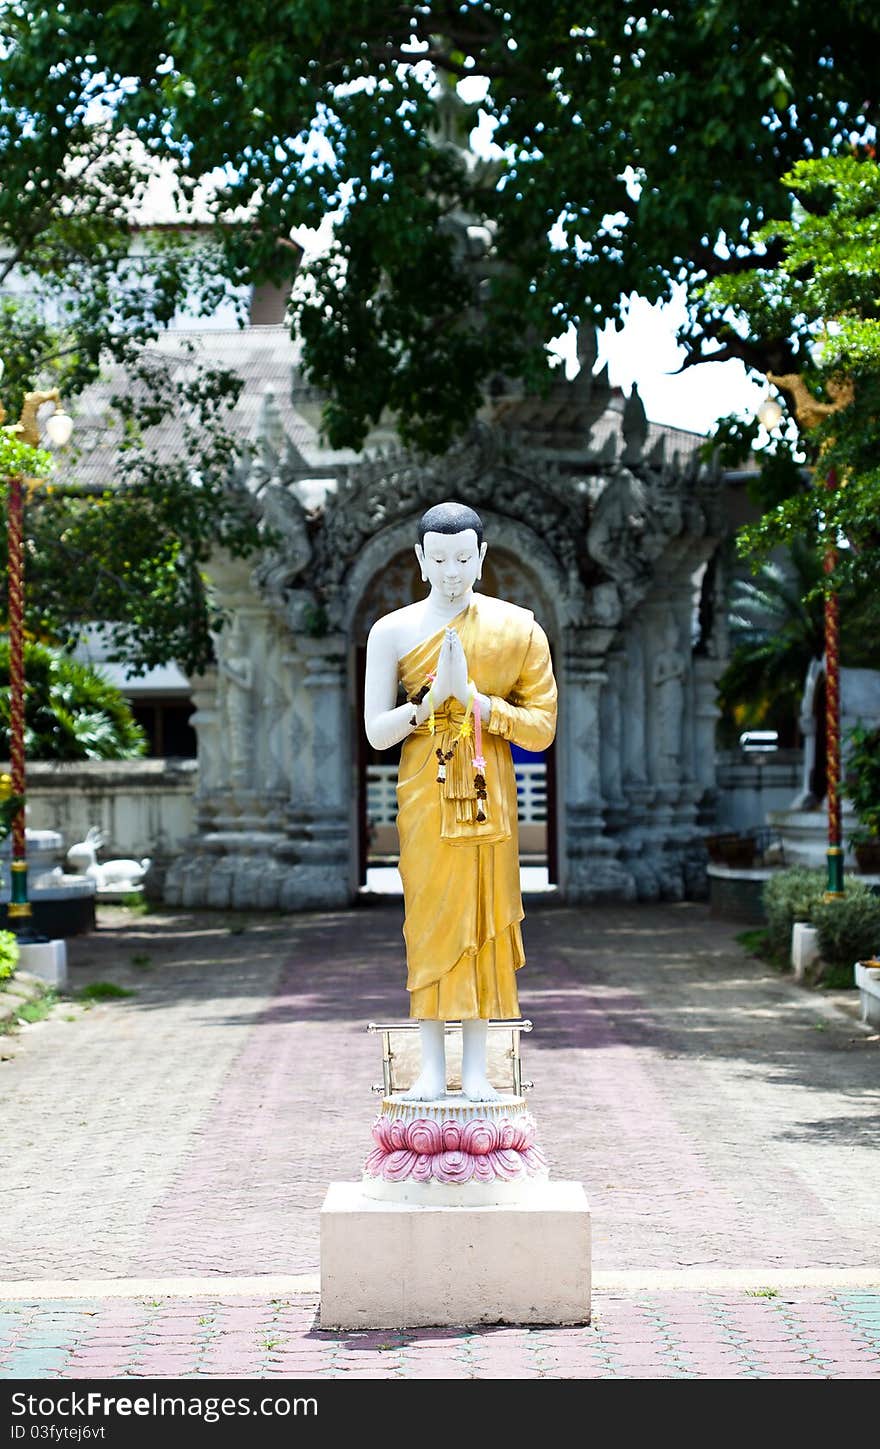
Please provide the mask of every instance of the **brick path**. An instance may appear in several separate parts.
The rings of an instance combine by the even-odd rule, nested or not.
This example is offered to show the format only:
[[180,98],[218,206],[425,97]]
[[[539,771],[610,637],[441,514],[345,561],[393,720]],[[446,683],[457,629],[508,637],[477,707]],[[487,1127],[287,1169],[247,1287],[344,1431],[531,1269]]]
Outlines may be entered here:
[[767,1298],[713,1291],[596,1295],[594,1324],[588,1328],[419,1329],[405,1332],[329,1333],[315,1328],[316,1304],[309,1296],[277,1300],[212,1296],[197,1299],[61,1300],[6,1306],[0,1312],[0,1377],[202,1377],[563,1378],[752,1377],[880,1378],[880,1294],[798,1290]]
[[[406,1014],[400,912],[394,905],[318,916],[247,918],[210,913],[131,917],[108,911],[96,936],[71,942],[73,986],[107,978],[137,989],[137,996],[84,1009],[62,1003],[49,1020],[0,1043],[5,1149],[0,1281],[0,1376],[361,1374],[396,1376],[879,1376],[880,1275],[872,1240],[880,1180],[876,1154],[878,1042],[854,1017],[765,970],[698,904],[531,911],[523,929],[528,961],[521,978],[521,1007],[537,1028],[523,1049],[541,1136],[556,1176],[584,1181],[593,1208],[596,1323],[589,1329],[322,1335],[314,1329],[318,1212],[329,1180],[359,1177],[379,1073],[378,1049],[363,1023]],[[120,1298],[53,1287],[54,1280],[136,1279],[153,1285]],[[287,1274],[287,1292],[229,1291],[236,1278]],[[215,1290],[168,1289],[168,1281],[223,1275]],[[649,1286],[663,1272],[674,1287]]]

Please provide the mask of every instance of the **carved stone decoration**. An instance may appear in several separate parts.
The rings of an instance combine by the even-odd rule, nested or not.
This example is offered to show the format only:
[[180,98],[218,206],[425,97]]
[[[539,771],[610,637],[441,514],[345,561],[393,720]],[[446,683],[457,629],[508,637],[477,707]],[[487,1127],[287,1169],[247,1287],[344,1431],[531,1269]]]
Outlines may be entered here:
[[275,478],[266,483],[257,496],[264,525],[280,541],[260,559],[254,570],[254,581],[258,589],[283,608],[286,604],[291,587],[304,573],[310,561],[312,551],[305,511],[301,503],[288,485]]

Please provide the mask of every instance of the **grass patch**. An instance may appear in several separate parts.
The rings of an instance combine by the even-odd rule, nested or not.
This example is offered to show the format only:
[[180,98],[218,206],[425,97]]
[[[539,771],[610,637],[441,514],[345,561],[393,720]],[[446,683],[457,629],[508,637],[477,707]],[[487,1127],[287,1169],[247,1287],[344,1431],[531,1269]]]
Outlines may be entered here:
[[742,931],[737,934],[735,940],[752,955],[760,955],[761,951],[767,947],[767,930],[763,927],[754,927]]
[[97,981],[88,984],[76,992],[77,999],[88,1001],[97,1001],[130,997],[137,994],[136,990],[123,987],[115,983],[107,981]]
[[819,989],[832,990],[856,990],[853,966],[828,965],[824,970],[818,980]]
[[150,955],[145,953],[133,953],[130,959],[133,966],[143,969],[151,969],[154,964]]
[[145,915],[150,913],[151,909],[150,905],[141,892],[134,891],[125,894],[119,903],[121,907],[136,915]]
[[773,1299],[779,1296],[779,1291],[774,1288],[765,1287],[754,1290],[746,1290],[746,1296],[757,1298]]
[[790,963],[784,953],[774,948],[772,934],[767,927],[758,926],[749,928],[738,933],[735,939],[748,954],[772,966],[779,971],[789,971]]
[[20,1023],[32,1024],[46,1018],[54,1005],[58,1002],[59,998],[57,991],[53,988],[48,988],[42,997],[24,1001],[14,1016],[0,1022],[0,1036],[12,1034]]

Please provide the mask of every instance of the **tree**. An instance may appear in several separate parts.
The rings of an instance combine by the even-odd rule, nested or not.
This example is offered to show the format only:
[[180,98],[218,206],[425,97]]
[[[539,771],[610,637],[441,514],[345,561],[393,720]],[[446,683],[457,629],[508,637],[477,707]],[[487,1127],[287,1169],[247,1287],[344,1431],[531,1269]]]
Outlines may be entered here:
[[[877,599],[880,586],[880,246],[880,167],[871,149],[845,155],[800,161],[781,179],[789,191],[788,217],[769,222],[755,235],[756,268],[749,274],[713,280],[703,291],[703,300],[729,331],[749,338],[767,352],[786,344],[793,360],[784,373],[765,369],[789,407],[791,427],[774,442],[762,474],[763,517],[740,535],[739,548],[758,563],[773,548],[806,538],[819,556],[838,544],[834,567],[815,579],[810,597],[848,586]],[[729,452],[740,452],[756,438],[758,425],[723,419],[716,439]]]
[[[204,563],[218,544],[237,554],[250,552],[259,540],[256,520],[244,490],[229,481],[239,446],[224,427],[225,410],[241,388],[234,374],[190,366],[184,379],[151,347],[180,307],[211,311],[230,286],[217,270],[217,246],[178,227],[144,232],[137,227],[137,208],[155,169],[147,150],[130,138],[116,137],[99,100],[100,84],[78,90],[62,47],[28,70],[28,48],[41,37],[51,46],[48,27],[66,24],[64,7],[5,5],[0,23],[0,176],[0,360],[7,427],[17,418],[25,392],[38,386],[57,387],[68,401],[112,363],[121,381],[113,404],[121,445],[117,467],[102,496],[49,486],[34,490],[27,503],[27,623],[32,633],[70,643],[82,623],[105,619],[112,627],[113,656],[141,670],[173,657],[191,672],[203,669],[213,656],[211,630],[223,622],[206,586]],[[173,464],[160,463],[150,445],[150,427],[170,413],[184,418],[183,446]],[[0,434],[0,483],[13,472],[26,472],[9,433]],[[6,613],[4,577],[0,607]]]
[[[239,282],[296,280],[292,322],[303,338],[306,373],[329,394],[323,422],[331,444],[359,446],[385,409],[393,412],[405,442],[439,450],[473,418],[486,388],[500,373],[539,388],[549,381],[546,344],[569,325],[620,315],[632,291],[656,300],[683,281],[693,300],[684,339],[691,362],[735,356],[764,371],[790,372],[797,355],[791,337],[739,335],[693,289],[707,279],[755,272],[754,233],[768,218],[785,214],[785,173],[800,157],[847,145],[874,118],[880,14],[848,0],[830,10],[818,0],[791,0],[784,10],[751,0],[687,0],[664,7],[523,0],[391,4],[378,0],[255,0],[237,8],[209,0],[105,0],[93,6],[12,4],[2,25],[6,56],[0,98],[0,134],[9,136],[0,232],[17,222],[34,249],[73,150],[91,151],[94,114],[111,137],[136,137],[149,156],[173,163],[184,200],[210,172],[214,190],[202,199],[213,217],[225,275]],[[494,131],[495,156],[478,165],[443,138],[456,123],[450,88],[475,76],[487,87],[479,108]],[[338,212],[331,249],[302,267],[293,234],[323,221]],[[101,218],[112,239],[119,217],[107,200]],[[117,196],[139,182],[125,174],[112,177]],[[459,122],[462,138],[477,119],[476,105]]]
[[[105,490],[97,494],[54,486],[52,478],[30,491],[25,513],[27,544],[25,604],[27,625],[33,636],[73,646],[84,625],[98,620],[108,625],[108,659],[126,663],[135,674],[173,658],[188,672],[199,672],[213,659],[213,631],[223,627],[225,612],[210,590],[206,564],[218,546],[239,557],[248,555],[262,539],[271,541],[271,530],[259,527],[252,500],[239,475],[240,443],[223,427],[223,410],[238,396],[240,382],[222,370],[194,367],[184,383],[175,375],[169,358],[144,349],[132,352],[124,374],[126,386],[114,399],[120,444],[114,476]],[[150,427],[170,413],[179,417],[180,449],[173,459],[159,457],[148,441]],[[0,523],[0,556],[6,557],[5,516]],[[5,573],[0,584],[0,607],[7,611]],[[3,469],[0,449],[0,478],[13,470]]]

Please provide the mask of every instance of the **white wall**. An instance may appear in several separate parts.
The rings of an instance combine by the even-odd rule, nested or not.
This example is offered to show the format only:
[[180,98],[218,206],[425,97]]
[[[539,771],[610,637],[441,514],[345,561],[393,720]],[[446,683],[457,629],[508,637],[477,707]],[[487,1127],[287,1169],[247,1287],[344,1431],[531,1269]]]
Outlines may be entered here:
[[33,762],[27,766],[27,827],[56,830],[63,836],[64,850],[83,839],[90,826],[99,827],[108,838],[98,858],[125,857],[139,859],[145,856],[161,858],[178,853],[195,827],[193,797],[198,777],[196,760],[147,759],[127,761],[92,761],[63,763]]

